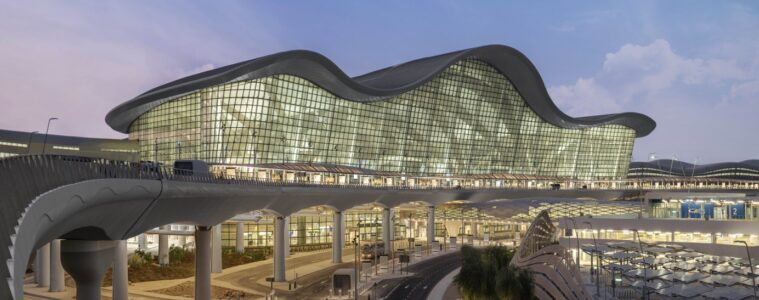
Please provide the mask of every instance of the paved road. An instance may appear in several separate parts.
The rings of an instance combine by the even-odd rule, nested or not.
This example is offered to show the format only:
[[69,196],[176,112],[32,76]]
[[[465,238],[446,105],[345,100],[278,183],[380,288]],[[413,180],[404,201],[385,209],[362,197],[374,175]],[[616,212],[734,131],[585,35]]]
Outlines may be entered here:
[[433,287],[445,276],[461,265],[461,256],[459,252],[455,252],[428,259],[409,267],[409,272],[415,275],[408,277],[384,280],[377,284],[376,296],[380,299],[396,300],[415,299],[425,299]]
[[[271,259],[269,262],[263,265],[219,277],[215,279],[224,281],[247,287],[262,293],[268,293],[271,289],[267,286],[257,285],[257,281],[273,276],[273,265]],[[297,283],[301,286],[310,288],[312,292],[320,292],[326,295],[328,290],[324,291],[328,286],[327,282],[321,282],[338,268],[344,267],[352,265],[350,262],[338,265],[334,265],[314,273],[299,278]],[[290,273],[292,269],[312,264],[313,263],[327,260],[331,260],[332,255],[331,251],[325,251],[295,258],[286,259],[286,272]],[[344,255],[349,255],[353,253],[353,249],[346,248],[342,250]],[[285,291],[285,295],[290,294]]]

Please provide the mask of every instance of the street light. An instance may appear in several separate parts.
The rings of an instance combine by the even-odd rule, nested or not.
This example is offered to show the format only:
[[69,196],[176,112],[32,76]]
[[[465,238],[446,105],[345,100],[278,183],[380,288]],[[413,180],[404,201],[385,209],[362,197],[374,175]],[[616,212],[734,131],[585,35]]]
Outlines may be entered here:
[[[598,246],[596,236],[591,223],[587,222],[583,222],[591,229],[592,238],[593,236],[595,252],[598,258],[598,262],[597,266],[598,270],[595,272],[596,278],[596,288],[597,286],[596,293],[599,297],[600,295],[600,282],[599,275],[601,268],[601,262],[600,253],[598,250]],[[592,254],[591,257],[591,271],[593,270],[592,263]]]
[[742,240],[735,240],[734,243],[737,243],[744,244],[747,254],[749,261],[753,286],[753,291],[755,300],[757,297],[756,284],[754,270],[754,265],[753,265],[748,246],[747,242]]
[[45,154],[46,143],[50,126],[50,123],[55,120],[59,120],[58,119],[57,117],[50,117],[48,121],[43,144],[42,153],[40,154]]
[[354,299],[358,300],[358,288],[359,272],[358,267],[359,269],[358,258],[358,240],[357,242],[358,237],[354,235],[354,238],[352,242],[354,246],[354,288],[353,286],[354,292]]
[[29,155],[31,150],[31,142],[32,138],[35,133],[38,133],[38,131],[34,131],[29,134],[27,146],[27,155]]

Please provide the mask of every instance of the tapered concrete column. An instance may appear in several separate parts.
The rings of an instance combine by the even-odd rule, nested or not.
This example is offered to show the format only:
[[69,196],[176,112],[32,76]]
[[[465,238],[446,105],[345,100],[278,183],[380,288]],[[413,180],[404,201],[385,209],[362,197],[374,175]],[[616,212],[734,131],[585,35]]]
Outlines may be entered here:
[[391,238],[390,234],[391,230],[390,213],[390,209],[388,208],[384,208],[382,214],[382,239],[385,246],[386,253],[389,253],[390,242]]
[[61,263],[61,240],[57,239],[50,242],[50,285],[49,292],[60,292],[65,291],[64,272],[63,267]]
[[147,237],[145,233],[141,233],[143,234],[138,235],[138,249],[143,251],[147,249]]
[[284,232],[283,230],[284,236],[284,245],[285,249],[284,254],[285,252],[285,257],[290,257],[291,253],[290,248],[290,216],[288,216],[284,218]]
[[283,282],[286,280],[285,273],[285,244],[284,240],[285,234],[285,221],[283,217],[276,217],[274,221],[275,222],[274,231],[274,280],[277,282]]
[[242,222],[240,222],[236,224],[236,251],[239,253],[244,253],[245,251],[244,238],[245,224]]
[[48,287],[50,283],[50,244],[48,243],[40,248],[38,254],[40,255],[39,264],[39,269],[38,267],[39,272],[38,287]]
[[128,273],[127,250],[127,244],[125,240],[118,240],[115,246],[112,279],[112,299],[117,300],[128,300]]
[[427,242],[431,244],[435,239],[435,229],[434,225],[435,221],[435,210],[434,206],[429,206],[428,208],[427,225],[426,232],[427,230]]
[[211,254],[212,226],[197,226],[195,232],[196,255],[195,260],[195,299],[200,300],[211,300]]
[[221,227],[221,223],[213,227],[212,234],[212,262],[211,269],[213,273],[222,273],[222,254]]
[[[159,234],[159,247],[158,251],[159,259],[159,264],[164,267],[170,263],[169,254],[169,250],[168,235],[164,234]],[[170,226],[165,225],[160,227],[160,231],[168,231]]]
[[104,274],[113,262],[114,254],[114,248],[118,241],[97,241],[75,240],[63,240],[61,243],[61,261],[64,268],[73,278],[76,284],[76,299],[101,299],[101,286]]
[[342,230],[343,216],[342,212],[336,211],[333,215],[333,232],[332,255],[332,259],[333,263],[342,263],[342,252],[344,244],[343,239],[344,235]]

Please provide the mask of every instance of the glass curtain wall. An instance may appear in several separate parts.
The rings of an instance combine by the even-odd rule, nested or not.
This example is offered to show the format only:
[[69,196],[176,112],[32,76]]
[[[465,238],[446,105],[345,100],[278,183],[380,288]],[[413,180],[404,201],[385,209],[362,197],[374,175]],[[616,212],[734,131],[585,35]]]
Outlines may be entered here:
[[224,84],[199,90],[158,106],[139,117],[130,127],[130,139],[139,140],[142,159],[170,163],[177,159],[201,159],[213,163],[244,165],[266,163],[323,163],[350,166],[417,176],[435,176],[483,174],[521,174],[584,179],[618,179],[626,176],[635,133],[631,128],[615,125],[578,129],[564,129],[545,122],[528,106],[511,82],[490,65],[479,60],[464,60],[452,66],[427,83],[413,90],[381,101],[359,102],[342,99],[302,78],[289,75],[279,75]]

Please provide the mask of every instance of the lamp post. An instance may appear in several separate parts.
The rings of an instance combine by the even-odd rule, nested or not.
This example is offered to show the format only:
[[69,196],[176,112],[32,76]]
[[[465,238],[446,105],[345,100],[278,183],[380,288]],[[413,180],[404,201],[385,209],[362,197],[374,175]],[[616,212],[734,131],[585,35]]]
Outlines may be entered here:
[[35,133],[38,133],[38,131],[34,131],[29,134],[27,146],[27,155],[29,155],[31,150],[31,142],[32,138]]
[[735,240],[734,243],[737,243],[744,244],[747,254],[749,261],[751,273],[753,288],[754,298],[757,298],[756,284],[754,270],[754,265],[753,265],[748,246],[747,242],[742,240]]
[[644,299],[646,298],[650,299],[650,297],[648,293],[647,292],[647,284],[648,280],[647,275],[647,263],[645,259],[646,258],[642,247],[642,242],[640,238],[639,231],[636,229],[631,230],[634,232],[638,240],[638,242],[642,258],[642,263],[644,267],[644,280],[643,289]]
[[[597,270],[595,274],[596,276],[596,293],[599,297],[600,295],[600,279],[599,275],[601,268],[601,262],[600,253],[598,250],[598,246],[596,236],[591,223],[587,221],[583,223],[587,225],[591,229],[591,233],[594,241],[595,254],[596,253],[598,259]],[[592,261],[592,256],[591,258],[591,263]],[[592,267],[591,265],[591,269],[592,271]]]
[[354,288],[353,286],[354,292],[354,299],[358,300],[358,286],[359,274],[358,267],[359,269],[358,256],[358,236],[355,236],[352,242],[354,246]]
[[[566,218],[571,221],[573,225],[574,235],[575,233],[577,244],[577,249],[576,264],[579,269],[580,265],[580,248],[579,233],[577,232],[577,228],[575,218],[571,217]],[[571,250],[571,237],[570,235],[569,243],[569,247]]]
[[43,154],[45,154],[46,143],[48,136],[50,125],[51,122],[59,119],[56,117],[50,117],[48,121],[43,144],[42,153]]

